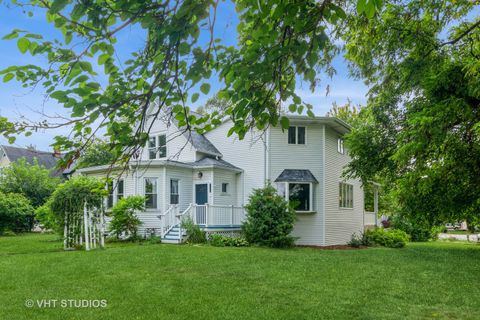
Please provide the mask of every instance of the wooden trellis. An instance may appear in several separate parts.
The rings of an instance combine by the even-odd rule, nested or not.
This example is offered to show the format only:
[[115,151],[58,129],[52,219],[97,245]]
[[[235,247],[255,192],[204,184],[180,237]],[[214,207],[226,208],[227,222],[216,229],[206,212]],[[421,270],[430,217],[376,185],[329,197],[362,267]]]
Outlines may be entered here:
[[86,201],[82,212],[65,213],[64,230],[64,249],[69,250],[78,249],[84,247],[86,251],[99,247],[103,248],[105,244],[104,233],[105,235],[105,221],[103,208],[89,208]]

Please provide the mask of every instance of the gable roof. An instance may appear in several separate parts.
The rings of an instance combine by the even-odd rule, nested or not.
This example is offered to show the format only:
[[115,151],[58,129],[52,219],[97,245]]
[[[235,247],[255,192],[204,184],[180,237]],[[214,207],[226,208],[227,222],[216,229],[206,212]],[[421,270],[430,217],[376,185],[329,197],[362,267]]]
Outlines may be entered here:
[[310,170],[290,169],[286,169],[282,171],[282,173],[276,178],[275,182],[301,182],[318,183],[318,181],[315,177],[311,172]]
[[195,131],[190,131],[182,133],[184,134],[184,135],[197,151],[203,153],[211,155],[216,156],[222,157],[223,156],[219,150],[203,135],[198,133]]
[[32,150],[24,148],[14,147],[13,146],[1,145],[4,151],[8,158],[11,162],[15,162],[24,157],[28,163],[33,164],[36,157],[39,165],[43,166],[48,169],[53,169],[56,165],[58,160],[59,159],[55,157],[54,153],[42,151]]

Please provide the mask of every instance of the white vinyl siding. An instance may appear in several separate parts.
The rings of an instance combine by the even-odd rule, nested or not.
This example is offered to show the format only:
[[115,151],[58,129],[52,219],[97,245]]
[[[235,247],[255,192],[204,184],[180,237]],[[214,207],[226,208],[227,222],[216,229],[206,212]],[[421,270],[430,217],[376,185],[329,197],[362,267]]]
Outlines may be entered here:
[[[236,188],[235,188],[237,173],[228,170],[218,169],[214,169],[213,176],[214,181],[213,190],[213,204],[218,205],[234,205],[237,203],[236,198]],[[227,192],[223,192],[223,187],[224,183],[228,185]]]
[[[187,162],[191,162],[196,161],[196,152],[191,143],[187,139],[185,134],[173,124],[167,126],[163,121],[163,119],[157,119],[153,124],[150,133],[150,137],[155,137],[155,147],[161,146],[162,141],[158,142],[158,137],[164,135],[166,143],[166,147],[162,149],[166,154],[164,157],[160,157],[161,153],[159,153],[157,158],[161,158],[178,161]],[[152,143],[148,142],[145,148],[143,149],[141,157],[144,160],[155,160],[151,158],[150,151],[153,151],[153,138]],[[146,122],[146,129],[150,126],[152,117]]]
[[309,170],[320,183],[313,185],[312,192],[311,208],[314,211],[310,213],[297,213],[297,219],[292,235],[299,238],[296,243],[302,245],[317,245],[319,246],[323,244],[323,237],[322,232],[323,228],[322,193],[323,192],[321,182],[323,178],[323,165],[322,161],[323,145],[323,126],[318,124],[310,125],[305,125],[291,121],[293,126],[305,127],[308,141],[308,145],[302,147],[286,143],[288,132],[284,132],[278,127],[270,129],[270,150],[269,169],[268,179],[273,183],[278,176],[286,169],[304,169]]
[[232,125],[232,121],[227,121],[208,133],[204,134],[219,150],[223,155],[222,159],[244,170],[241,174],[237,174],[238,178],[234,182],[229,184],[229,194],[237,194],[236,205],[242,205],[246,204],[253,189],[264,187],[266,176],[264,169],[266,159],[265,146],[265,141],[266,137],[263,132],[251,131],[246,134],[242,141],[235,134],[227,138],[227,134]]
[[[328,127],[326,127],[326,179],[325,184],[326,194],[326,214],[325,235],[326,245],[339,245],[348,243],[353,233],[360,234],[363,230],[363,191],[361,188],[361,181],[352,179],[344,181],[342,175],[344,168],[350,160],[348,153],[342,154],[338,152],[340,135]],[[348,209],[340,208],[340,197],[339,181],[352,186],[353,197],[352,198],[352,208]]]

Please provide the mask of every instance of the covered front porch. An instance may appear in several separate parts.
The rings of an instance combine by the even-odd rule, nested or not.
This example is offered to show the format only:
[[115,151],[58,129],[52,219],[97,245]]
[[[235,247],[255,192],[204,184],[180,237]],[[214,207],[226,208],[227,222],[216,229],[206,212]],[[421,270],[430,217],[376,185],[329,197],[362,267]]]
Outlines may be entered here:
[[144,221],[143,230],[144,237],[158,236],[166,243],[183,243],[186,239],[186,235],[185,231],[182,227],[182,222],[189,219],[207,233],[219,233],[227,235],[232,235],[240,232],[242,223],[246,217],[246,213],[244,207],[231,205],[213,205],[206,203],[201,205],[192,203],[184,210],[180,210],[179,205],[171,205],[165,212],[157,215],[155,220],[147,219],[149,220],[142,219],[142,213],[138,217]]

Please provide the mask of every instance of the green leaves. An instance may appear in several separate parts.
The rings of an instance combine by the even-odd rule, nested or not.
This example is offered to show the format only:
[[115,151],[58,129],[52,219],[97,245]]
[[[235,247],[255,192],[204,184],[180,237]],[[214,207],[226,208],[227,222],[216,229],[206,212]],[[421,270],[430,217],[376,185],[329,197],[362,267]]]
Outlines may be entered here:
[[363,13],[367,14],[366,15],[369,19],[373,18],[376,12],[381,10],[383,6],[383,1],[381,0],[357,0],[357,4],[356,9],[358,14],[360,15]]
[[289,125],[289,119],[287,117],[283,116],[280,119],[280,124],[283,130],[284,129],[288,129]]
[[5,83],[10,81],[10,80],[14,78],[14,74],[10,73],[7,73],[3,78],[3,82]]
[[49,12],[52,13],[57,13],[64,9],[67,5],[70,2],[67,0],[53,0],[52,4],[51,4]]
[[208,94],[210,90],[210,86],[211,88],[210,84],[206,83],[203,83],[200,87],[200,91],[205,94]]
[[199,96],[199,95],[198,93],[194,93],[191,98],[191,102],[194,103],[198,100]]
[[20,38],[17,42],[17,46],[21,53],[26,53],[29,48],[30,44],[30,41],[26,38]]
[[18,30],[13,30],[12,32],[8,34],[3,37],[2,36],[2,40],[9,40],[14,39],[18,37]]

